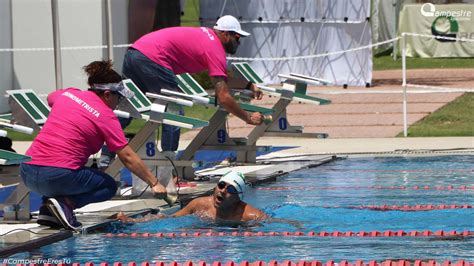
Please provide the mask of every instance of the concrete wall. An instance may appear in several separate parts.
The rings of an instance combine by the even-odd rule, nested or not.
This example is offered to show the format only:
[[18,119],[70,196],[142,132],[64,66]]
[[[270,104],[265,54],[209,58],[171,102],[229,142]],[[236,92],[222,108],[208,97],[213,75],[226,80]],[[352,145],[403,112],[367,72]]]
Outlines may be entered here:
[[[53,41],[51,7],[51,0],[0,0],[0,11],[1,47],[16,48],[53,48]],[[104,6],[105,0],[58,0],[60,39],[62,47],[91,46],[106,45],[105,11]],[[10,64],[4,53],[0,53],[2,70],[10,65],[11,73],[2,74],[0,93],[7,89],[24,89],[31,88],[41,95],[45,95],[56,88],[55,80],[54,51],[34,51],[30,52],[16,51],[11,54]],[[86,79],[82,67],[93,61],[102,59],[107,56],[107,49],[82,49],[78,50],[61,50],[63,87],[77,87],[87,90]],[[112,0],[112,13],[114,44],[127,44],[127,0]],[[120,73],[124,53],[127,48],[116,48],[114,54],[116,63],[115,68]],[[10,25],[3,24],[9,18],[2,13],[10,13]],[[5,102],[1,102],[0,112],[5,112]],[[9,29],[12,34],[7,34]],[[3,36],[7,36],[5,41]]]
[[[12,52],[0,52],[0,114],[9,111],[7,100],[4,96],[7,89],[12,87],[13,83],[12,56]],[[11,8],[10,1],[0,0],[0,49],[7,48],[11,48]]]

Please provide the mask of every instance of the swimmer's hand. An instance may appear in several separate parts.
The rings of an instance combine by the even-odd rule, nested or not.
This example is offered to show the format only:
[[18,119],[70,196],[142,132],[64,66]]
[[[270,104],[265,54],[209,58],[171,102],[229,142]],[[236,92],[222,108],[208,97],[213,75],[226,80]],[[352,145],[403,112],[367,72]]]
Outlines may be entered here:
[[121,221],[123,223],[130,223],[145,222],[153,220],[167,218],[168,216],[164,214],[160,213],[156,214],[157,215],[149,214],[140,218],[131,218],[122,212],[119,212],[117,215],[117,220]]
[[124,223],[131,222],[130,220],[134,220],[133,219],[127,216],[124,212],[121,211],[117,214],[116,219]]
[[293,226],[297,229],[304,229],[303,223],[300,221],[287,219],[277,218],[271,218],[273,217],[269,218],[264,222],[273,223],[285,223]]

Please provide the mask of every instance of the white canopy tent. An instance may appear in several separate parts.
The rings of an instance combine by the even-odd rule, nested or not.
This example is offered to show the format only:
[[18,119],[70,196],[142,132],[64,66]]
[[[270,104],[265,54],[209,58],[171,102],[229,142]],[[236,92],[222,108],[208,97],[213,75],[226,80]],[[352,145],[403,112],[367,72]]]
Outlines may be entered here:
[[[204,26],[212,27],[218,17],[229,14],[239,18],[243,29],[251,33],[251,36],[243,40],[236,57],[246,57],[245,61],[251,61],[252,66],[259,72],[266,82],[273,83],[278,82],[277,74],[294,72],[329,80],[338,85],[362,86],[371,82],[372,60],[372,53],[371,49],[358,50],[336,55],[318,56],[314,55],[354,48],[371,44],[370,9],[370,0],[356,0],[352,1],[338,0],[329,1],[321,0],[314,1],[306,0],[302,1],[280,0],[227,0],[223,1],[213,0],[200,0],[200,6],[202,22]],[[304,59],[294,59],[302,55]]]

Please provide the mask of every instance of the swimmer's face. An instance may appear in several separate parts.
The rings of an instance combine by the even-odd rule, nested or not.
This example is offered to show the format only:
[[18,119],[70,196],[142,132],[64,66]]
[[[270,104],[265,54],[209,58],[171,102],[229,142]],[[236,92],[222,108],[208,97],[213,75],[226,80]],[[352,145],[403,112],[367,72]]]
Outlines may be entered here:
[[240,200],[237,189],[231,185],[225,182],[221,181],[217,185],[214,190],[213,198],[214,200],[214,206],[217,208],[224,208],[232,205],[239,202]]

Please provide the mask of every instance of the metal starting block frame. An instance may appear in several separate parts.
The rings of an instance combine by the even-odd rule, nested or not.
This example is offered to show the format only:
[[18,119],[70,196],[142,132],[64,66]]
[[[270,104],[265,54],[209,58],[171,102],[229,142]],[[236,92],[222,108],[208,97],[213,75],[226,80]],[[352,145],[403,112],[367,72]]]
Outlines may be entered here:
[[269,124],[263,124],[254,128],[254,130],[247,136],[250,144],[256,141],[262,136],[292,137],[315,138],[327,138],[329,134],[323,133],[303,133],[304,127],[291,125],[287,116],[287,107],[291,102],[306,103],[316,105],[327,105],[332,101],[307,95],[306,93],[308,85],[328,85],[329,81],[297,74],[284,75],[280,74],[278,76],[284,80],[282,88],[273,88],[263,85],[263,81],[251,67],[247,62],[241,63],[233,63],[232,65],[242,77],[248,81],[255,83],[265,93],[279,98],[272,108],[273,110],[272,116],[273,122]]
[[4,216],[3,221],[30,220],[30,192],[23,182],[19,175],[19,164],[23,162],[27,162],[31,160],[31,157],[8,151],[0,150],[0,183],[5,188],[9,186],[17,186],[6,199],[5,201],[0,204],[0,208],[4,209],[5,206],[8,211],[4,212]]
[[[13,152],[0,149],[0,183],[3,188],[6,188],[10,186],[16,187],[6,199],[4,202],[0,203],[0,208],[4,209],[4,214],[3,221],[30,220],[30,192],[29,190],[22,181],[19,174],[19,164],[21,163],[30,161],[31,157]],[[25,126],[10,124],[10,120],[3,119],[8,117],[4,117],[0,119],[0,129],[7,128],[19,132],[27,134],[32,134],[34,129]],[[6,136],[6,131],[0,130],[4,132],[2,135]]]
[[[244,163],[256,163],[256,152],[260,149],[266,147],[261,147],[249,143],[247,138],[231,138],[226,127],[227,119],[229,113],[225,110],[216,105],[216,98],[209,95],[194,79],[190,74],[182,74],[177,76],[179,87],[183,93],[166,90],[162,90],[161,93],[184,98],[194,102],[195,103],[204,105],[211,108],[218,108],[209,121],[209,125],[201,129],[199,132],[182,153],[179,159],[185,161],[192,160],[197,151],[202,150],[217,150],[236,151],[237,157],[237,162]],[[259,112],[265,115],[271,115],[274,110],[253,105],[247,102],[238,102],[241,108],[248,112]],[[194,171],[192,167],[185,166],[183,167],[178,167],[179,174],[186,179],[190,179],[194,177]]]

